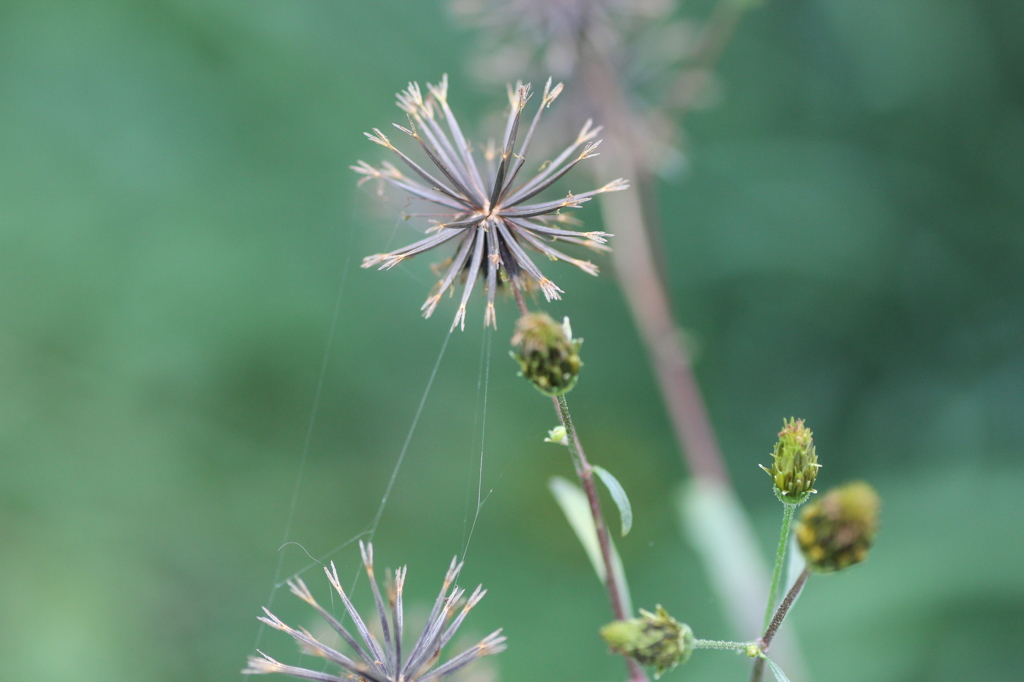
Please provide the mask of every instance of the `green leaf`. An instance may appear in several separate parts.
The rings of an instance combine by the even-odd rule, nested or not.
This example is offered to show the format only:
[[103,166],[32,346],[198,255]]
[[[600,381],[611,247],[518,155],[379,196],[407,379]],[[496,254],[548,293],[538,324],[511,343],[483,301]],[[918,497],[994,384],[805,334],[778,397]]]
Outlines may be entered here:
[[[549,480],[549,488],[583,547],[601,583],[606,583],[606,573],[596,529],[587,496],[578,486],[563,478],[555,476]],[[612,570],[620,589],[620,600],[627,615],[633,613],[630,593],[621,560],[613,542],[611,546]]]
[[769,658],[765,657],[765,660],[775,676],[776,680],[779,682],[791,682],[778,665],[773,661]]
[[592,466],[592,470],[596,473],[608,489],[620,512],[621,527],[621,534],[624,538],[631,529],[633,518],[631,505],[627,495],[623,487],[613,475],[601,466]]

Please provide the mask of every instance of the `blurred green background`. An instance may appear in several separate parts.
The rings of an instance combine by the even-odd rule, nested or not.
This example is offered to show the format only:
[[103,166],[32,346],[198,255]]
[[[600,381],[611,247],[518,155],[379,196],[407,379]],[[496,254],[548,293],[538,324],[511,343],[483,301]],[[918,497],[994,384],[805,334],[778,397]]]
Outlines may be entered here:
[[[417,313],[432,280],[425,257],[387,274],[358,269],[360,257],[414,239],[414,230],[356,185],[349,164],[385,158],[361,133],[403,119],[392,96],[409,81],[451,76],[453,104],[475,139],[496,133],[470,124],[501,108],[505,94],[470,77],[475,35],[454,25],[440,1],[166,0],[87,2],[4,0],[0,8],[0,679],[14,681],[235,680],[258,635],[256,618],[271,592],[283,537],[285,577],[370,526],[454,313],[451,302],[426,322]],[[687,170],[661,182],[665,259],[679,315],[697,351],[697,370],[736,485],[770,551],[780,510],[761,471],[783,417],[803,416],[816,433],[823,488],[857,476],[874,482],[885,500],[883,533],[869,563],[841,576],[812,580],[791,619],[815,680],[1019,680],[1018,639],[1024,628],[1024,323],[1024,5],[1014,0],[772,0],[745,18],[719,67],[721,103],[690,118]],[[565,451],[540,441],[555,420],[549,404],[517,377],[505,351],[515,309],[503,301],[490,361],[483,474],[485,501],[469,548],[464,583],[491,588],[465,627],[467,639],[504,625],[510,649],[476,672],[478,680],[620,680],[621,666],[594,636],[609,614],[601,588],[545,488],[550,475],[572,475]],[[685,473],[608,259],[598,280],[553,263],[546,270],[569,294],[549,311],[569,315],[585,342],[585,374],[571,397],[590,458],[618,475],[635,504],[635,530],[619,543],[639,607],[662,603],[704,637],[750,637],[731,631],[675,518],[674,498]],[[466,333],[453,334],[375,537],[380,565],[410,564],[408,598],[415,609],[432,599],[449,558],[463,549],[476,503],[481,428],[482,304],[472,306]],[[707,651],[665,679],[746,679],[747,661]],[[316,627],[312,614],[279,589],[273,608],[290,623]],[[287,636],[270,631],[259,646],[281,660],[298,658]],[[332,555],[344,574],[355,575],[357,553],[351,544]],[[323,392],[305,461],[303,444],[320,379]],[[326,600],[326,583],[315,569],[306,580]],[[593,204],[578,215],[599,227]]]

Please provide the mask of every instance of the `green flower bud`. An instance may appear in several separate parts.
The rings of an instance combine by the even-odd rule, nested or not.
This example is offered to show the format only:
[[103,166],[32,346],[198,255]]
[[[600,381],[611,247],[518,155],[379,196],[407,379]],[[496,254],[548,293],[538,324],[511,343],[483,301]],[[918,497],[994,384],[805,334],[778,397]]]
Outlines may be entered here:
[[831,490],[804,509],[795,531],[797,541],[811,569],[823,573],[834,572],[864,561],[878,531],[880,499],[872,487],[864,482],[854,482]]
[[565,446],[568,446],[568,435],[567,430],[564,426],[560,425],[548,431],[548,434],[544,441]]
[[784,420],[784,427],[779,433],[779,439],[772,454],[773,460],[771,468],[758,465],[769,474],[774,484],[777,496],[785,503],[796,504],[803,503],[814,490],[813,485],[819,468],[811,431],[805,427],[803,421],[791,418],[788,422]]
[[689,626],[679,622],[668,614],[662,606],[658,605],[654,614],[640,609],[641,617],[610,623],[601,628],[600,633],[613,652],[633,658],[643,665],[655,667],[655,679],[659,678],[663,673],[688,660],[694,648],[694,636]]
[[559,396],[571,390],[575,384],[582,364],[578,352],[583,340],[572,339],[567,317],[562,325],[557,324],[551,317],[544,313],[530,313],[519,318],[511,342],[518,349],[510,354],[520,365],[520,375],[530,380],[538,390],[549,396]]

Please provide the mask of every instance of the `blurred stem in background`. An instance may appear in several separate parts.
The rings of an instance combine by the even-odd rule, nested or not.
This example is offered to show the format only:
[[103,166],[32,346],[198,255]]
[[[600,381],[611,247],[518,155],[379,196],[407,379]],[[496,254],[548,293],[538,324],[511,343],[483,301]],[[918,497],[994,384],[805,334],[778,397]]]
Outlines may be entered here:
[[[610,167],[626,177],[635,178],[636,191],[600,198],[605,226],[616,234],[613,260],[629,309],[644,342],[684,460],[696,483],[721,492],[722,503],[738,510],[742,508],[732,489],[724,461],[671,304],[662,268],[652,247],[657,215],[655,178],[642,151],[650,147],[634,139],[638,126],[628,105],[627,91],[601,45],[587,39],[588,33],[580,32],[579,62],[583,84],[597,118],[606,126],[605,147],[597,165],[603,173]],[[702,88],[749,3],[732,0],[720,1],[699,42],[693,61],[701,74],[697,85]],[[750,589],[719,593],[738,632],[747,633],[760,630],[760,602],[749,598]],[[724,536],[720,546],[711,543],[698,546],[710,574],[724,560],[719,556],[707,556],[706,552],[731,554],[737,550],[723,545],[756,537],[745,513],[729,516],[744,526]],[[759,565],[745,566],[745,584],[764,586],[768,579]],[[691,92],[685,101],[694,103],[699,93]],[[746,554],[757,555],[757,547],[749,547]]]
[[[671,141],[649,125],[642,112],[630,104],[639,89],[628,74],[628,27],[631,22],[648,28],[669,20],[674,3],[610,2],[599,0],[521,0],[502,3],[467,3],[477,8],[467,12],[454,0],[455,12],[475,16],[476,25],[488,33],[487,55],[512,55],[494,48],[508,38],[527,51],[540,51],[544,70],[581,83],[587,111],[605,128],[604,145],[595,172],[631,178],[634,190],[600,198],[605,227],[616,234],[612,255],[624,296],[649,357],[683,460],[692,477],[681,511],[693,543],[711,583],[738,633],[746,635],[762,631],[762,606],[769,580],[753,527],[734,491],[671,302],[663,265],[655,255],[659,214],[654,172],[660,162],[654,158],[671,148]],[[662,48],[683,48],[677,62],[664,67],[676,85],[659,89],[658,114],[675,127],[697,103],[744,13],[755,4],[755,0],[719,0],[691,45],[662,44]],[[781,657],[788,668],[800,671],[799,656],[783,649]],[[490,60],[489,71],[508,70],[501,60]],[[522,70],[531,67],[526,62],[513,64]]]

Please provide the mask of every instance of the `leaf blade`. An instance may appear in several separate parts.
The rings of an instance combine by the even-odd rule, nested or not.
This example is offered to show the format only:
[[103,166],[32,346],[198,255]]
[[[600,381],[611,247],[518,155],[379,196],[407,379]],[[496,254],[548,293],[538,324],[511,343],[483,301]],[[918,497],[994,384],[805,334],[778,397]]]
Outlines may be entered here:
[[[606,583],[606,573],[596,529],[586,495],[578,486],[561,477],[556,476],[549,479],[549,488],[551,492],[584,549],[601,583]],[[619,596],[625,613],[632,616],[633,610],[630,592],[621,559],[613,542],[611,546],[612,570],[619,588]]]
[[598,476],[609,491],[613,500],[619,509],[621,525],[621,536],[625,537],[631,529],[633,521],[633,515],[630,502],[624,488],[612,474],[602,467],[596,465],[591,468]]
[[790,682],[789,678],[785,674],[779,666],[773,661],[769,658],[765,657],[765,660],[775,676],[777,682]]

